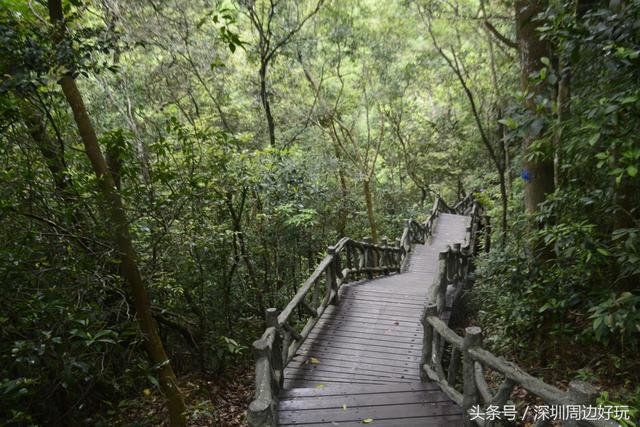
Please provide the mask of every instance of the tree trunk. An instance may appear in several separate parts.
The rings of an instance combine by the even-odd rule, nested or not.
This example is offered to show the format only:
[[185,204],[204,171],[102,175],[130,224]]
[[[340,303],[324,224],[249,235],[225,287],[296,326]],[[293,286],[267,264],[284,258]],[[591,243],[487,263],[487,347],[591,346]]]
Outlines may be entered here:
[[22,101],[19,103],[21,116],[27,128],[29,133],[46,162],[47,167],[52,174],[55,187],[63,199],[69,199],[70,202],[73,198],[68,189],[68,182],[69,178],[61,149],[50,137],[47,132],[44,119],[39,111],[27,101]]
[[570,88],[571,74],[568,62],[565,58],[560,58],[558,67],[558,71],[560,78],[558,83],[557,104],[557,124],[553,142],[554,146],[554,184],[556,188],[561,188],[562,180],[561,168],[562,164],[561,152],[560,148],[562,140],[563,127],[569,116],[570,112]]
[[[532,95],[525,103],[526,107],[533,112],[535,111],[535,95],[542,94],[544,88],[543,84],[532,85],[529,81],[529,75],[540,70],[544,66],[540,59],[544,57],[549,57],[549,47],[547,42],[540,39],[537,29],[540,23],[535,20],[536,15],[542,11],[545,5],[543,1],[537,0],[532,2],[519,0],[515,4],[516,30],[519,48],[521,71],[521,86],[523,90]],[[537,135],[527,135],[523,142],[523,148],[525,159],[523,163],[524,194],[526,212],[531,214],[539,211],[539,204],[545,200],[546,196],[554,191],[554,172],[553,155],[532,156],[532,147],[537,140]]]
[[368,219],[370,225],[372,241],[375,243],[377,242],[377,227],[374,215],[373,199],[370,186],[370,181],[367,179],[363,181],[363,189],[366,203]]
[[338,162],[338,172],[342,199],[338,213],[338,220],[336,224],[336,231],[340,238],[345,237],[346,229],[348,218],[349,210],[347,206],[348,192],[347,180],[343,168],[340,150],[340,148],[337,142],[333,140],[333,134],[330,133],[336,158]]
[[264,110],[267,123],[268,130],[269,142],[272,147],[275,147],[276,142],[275,139],[275,126],[273,117],[271,111],[266,79],[267,77],[267,71],[268,63],[264,61],[261,66],[259,71],[260,81],[260,94],[261,100]]
[[[176,377],[165,352],[164,347],[156,329],[156,324],[152,316],[149,298],[139,270],[129,230],[128,222],[121,198],[115,187],[115,183],[104,158],[94,128],[74,79],[70,74],[66,74],[59,81],[66,99],[73,112],[74,118],[87,155],[95,172],[107,205],[107,212],[114,233],[121,265],[121,275],[130,287],[139,325],[144,336],[145,347],[154,366],[158,369],[161,388],[166,397],[172,426],[186,426],[184,397],[177,385]],[[66,33],[61,0],[49,0],[48,4],[51,23],[58,27],[54,34],[54,43],[60,44]]]
[[508,226],[508,197],[506,184],[505,179],[505,174],[508,174],[508,170],[503,170],[503,173],[499,174],[500,183],[501,205],[501,242],[502,248],[506,247],[507,240]]

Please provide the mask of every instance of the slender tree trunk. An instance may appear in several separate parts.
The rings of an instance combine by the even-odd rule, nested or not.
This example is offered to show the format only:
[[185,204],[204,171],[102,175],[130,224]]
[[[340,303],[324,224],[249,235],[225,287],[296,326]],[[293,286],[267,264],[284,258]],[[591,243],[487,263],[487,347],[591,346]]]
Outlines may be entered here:
[[509,148],[507,136],[507,131],[505,126],[501,126],[501,135],[504,157],[504,169],[506,192],[509,198],[512,196],[512,188],[511,165],[511,157],[509,152]]
[[337,143],[333,140],[333,144],[336,158],[339,164],[338,167],[338,172],[342,199],[338,213],[338,220],[336,226],[336,230],[340,238],[345,236],[349,210],[348,209],[346,203],[348,196],[348,189],[346,177],[341,162],[341,156],[340,149]]
[[508,170],[504,170],[500,175],[499,173],[500,179],[501,207],[501,224],[502,228],[501,239],[501,244],[504,249],[507,243],[508,223],[507,210],[508,212],[508,197],[505,179],[505,174],[508,174]]
[[56,192],[60,198],[71,210],[71,215],[70,219],[75,228],[80,229],[88,224],[88,218],[85,212],[77,206],[78,199],[72,188],[70,178],[64,157],[64,150],[62,146],[52,139],[47,131],[45,121],[40,111],[28,102],[23,100],[20,103],[20,112],[23,120],[28,129],[28,131],[40,152],[44,158],[48,168],[52,175]]
[[371,236],[374,243],[378,242],[377,241],[377,225],[375,220],[374,213],[373,199],[371,190],[370,185],[370,180],[366,179],[363,182],[363,189],[366,203],[368,219],[371,231]]
[[[72,110],[79,133],[107,204],[107,214],[110,219],[120,258],[122,276],[130,288],[139,325],[144,336],[144,342],[151,361],[158,369],[161,388],[167,399],[167,405],[172,426],[186,426],[184,397],[177,385],[176,377],[166,354],[152,315],[149,298],[139,270],[129,230],[128,222],[121,198],[115,187],[115,183],[102,153],[95,130],[74,79],[70,74],[65,74],[59,82],[65,97]],[[54,42],[59,44],[65,36],[65,26],[61,0],[49,0],[48,4],[51,23],[57,27],[54,37]]]
[[45,159],[46,164],[53,177],[54,184],[61,197],[67,201],[71,201],[74,199],[73,195],[69,192],[68,183],[69,178],[61,149],[55,141],[51,139],[47,132],[44,119],[39,111],[27,101],[20,101],[20,113],[29,133],[41,154]]
[[557,103],[557,124],[553,139],[554,149],[554,184],[556,188],[560,188],[562,184],[562,177],[561,168],[562,164],[561,151],[561,147],[563,127],[569,116],[570,112],[570,89],[571,73],[566,58],[561,57],[559,61],[558,70],[560,77],[558,84]]
[[273,117],[271,112],[270,103],[269,97],[267,89],[267,73],[268,63],[264,61],[261,66],[259,71],[260,81],[260,95],[267,123],[268,130],[269,142],[272,147],[275,147],[276,143],[275,138],[275,125]]
[[[538,95],[543,93],[544,88],[543,84],[532,85],[529,81],[529,75],[540,70],[544,66],[540,59],[550,56],[548,43],[540,38],[537,30],[540,24],[535,19],[536,15],[544,10],[545,4],[542,0],[530,1],[519,0],[515,3],[516,29],[519,47],[521,70],[521,86],[523,90],[533,95]],[[546,196],[554,191],[554,172],[553,155],[549,153],[542,156],[532,156],[533,147],[538,139],[538,135],[527,135],[523,142],[523,149],[525,157],[523,164],[523,171],[525,199],[525,206],[527,213],[536,213],[539,209],[539,204],[545,200]],[[534,113],[536,107],[534,97],[530,97],[525,103],[526,107]]]
[[[502,210],[501,215],[501,224],[502,228],[501,237],[501,244],[504,249],[507,240],[508,226],[508,199],[510,196],[510,175],[508,147],[506,143],[505,131],[505,127],[500,123],[497,136],[500,140],[500,145],[502,156],[502,160],[498,168],[500,183],[500,189]],[[500,86],[498,83],[495,56],[493,45],[493,40],[489,30],[485,25],[485,29],[489,51],[492,82],[496,96],[496,107],[498,120],[502,118],[503,112]],[[480,3],[484,19],[487,17],[483,0]]]

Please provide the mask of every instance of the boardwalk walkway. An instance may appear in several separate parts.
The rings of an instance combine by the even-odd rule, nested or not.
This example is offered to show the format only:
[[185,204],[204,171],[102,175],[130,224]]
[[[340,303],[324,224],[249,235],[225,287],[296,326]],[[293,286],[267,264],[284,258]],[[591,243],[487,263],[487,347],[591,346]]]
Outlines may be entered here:
[[425,304],[435,292],[433,288],[437,272],[438,254],[454,243],[464,243],[466,229],[471,217],[444,213],[439,216],[432,236],[425,245],[416,245],[410,257],[407,272],[343,285],[341,289],[341,301],[338,306],[329,306],[284,371],[285,381],[278,408],[279,426],[297,425],[314,426],[330,425],[354,426],[370,420],[374,426],[431,426],[462,425],[462,409],[446,397],[434,383],[420,383],[420,358],[422,350],[422,327],[420,322]]

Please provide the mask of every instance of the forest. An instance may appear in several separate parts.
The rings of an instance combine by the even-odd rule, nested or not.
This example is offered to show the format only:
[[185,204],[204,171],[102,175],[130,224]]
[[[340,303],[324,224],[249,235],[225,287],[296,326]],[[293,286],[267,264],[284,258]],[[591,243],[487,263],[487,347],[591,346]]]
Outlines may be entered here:
[[[265,309],[285,307],[334,243],[345,237],[392,243],[409,217],[424,222],[438,196],[452,205],[472,194],[490,219],[491,246],[476,256],[474,286],[463,293],[464,315],[458,327],[481,325],[486,348],[561,389],[576,378],[598,386],[598,405],[628,405],[630,417],[620,425],[640,426],[640,11],[639,0],[21,0],[0,1],[0,425],[15,426],[187,426],[242,426],[255,389],[252,344],[265,330]],[[515,389],[512,401],[526,401],[526,391]]]

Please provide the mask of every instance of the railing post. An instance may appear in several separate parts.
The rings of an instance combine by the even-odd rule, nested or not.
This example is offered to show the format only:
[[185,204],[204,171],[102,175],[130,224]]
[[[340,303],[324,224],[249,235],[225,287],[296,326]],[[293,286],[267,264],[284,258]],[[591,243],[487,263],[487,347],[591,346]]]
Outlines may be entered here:
[[462,265],[463,255],[461,251],[461,243],[454,243],[453,248],[453,260],[452,264],[454,265],[454,279],[453,286],[457,289],[459,285],[462,281],[463,272],[462,271]]
[[380,266],[385,268],[384,269],[384,274],[387,275],[389,274],[389,252],[388,241],[386,237],[381,238],[381,245],[383,249],[382,250],[380,260]]
[[[413,235],[411,227],[411,222],[408,218],[408,220],[405,220],[405,228],[408,230],[407,235],[407,239],[406,239],[409,244],[410,245],[413,240]],[[404,242],[403,243],[406,247],[406,242]]]
[[328,292],[334,292],[334,295],[329,302],[329,304],[334,305],[338,305],[340,301],[339,292],[338,293],[337,273],[340,268],[340,260],[336,254],[335,247],[329,246],[327,250],[328,254],[332,256],[333,258],[332,262],[329,264],[327,272],[327,287],[331,290]]
[[253,343],[253,354],[256,361],[256,395],[260,397],[255,399],[250,403],[247,414],[247,420],[250,427],[275,427],[277,424],[277,393],[274,394],[271,360],[272,349],[268,348],[265,344],[259,340]]
[[463,365],[463,397],[464,423],[465,427],[475,426],[475,422],[470,419],[469,412],[473,405],[478,404],[478,391],[475,379],[475,372],[474,361],[469,352],[470,348],[481,346],[482,334],[481,328],[473,326],[465,328],[465,334],[462,345]]
[[351,242],[347,242],[344,249],[346,250],[346,259],[347,267],[349,270],[353,270],[354,266],[353,268],[352,251]]
[[373,259],[372,238],[370,237],[365,237],[363,240],[365,244],[364,251],[363,249],[364,257],[364,266],[367,271],[367,277],[372,280],[373,276],[373,273],[371,269],[373,266]]
[[395,264],[397,267],[398,271],[400,271],[402,263],[403,256],[401,247],[401,243],[400,238],[395,238],[395,246],[398,250],[398,251],[394,253],[394,256]]
[[438,258],[438,273],[436,287],[436,301],[437,311],[439,315],[442,314],[446,307],[446,293],[448,281],[447,278],[448,274],[447,270],[448,266],[447,259],[449,254],[449,250],[444,252],[440,252]]
[[268,308],[265,312],[265,316],[267,327],[274,327],[276,331],[275,338],[273,344],[271,358],[271,363],[275,376],[274,380],[277,385],[278,392],[282,389],[284,378],[284,363],[283,342],[281,329],[278,323],[278,316],[280,311],[275,308]]
[[424,367],[426,365],[430,366],[432,357],[433,345],[433,338],[434,330],[432,326],[428,321],[428,317],[433,316],[437,316],[437,306],[433,303],[428,303],[425,307],[421,322],[423,326],[423,345],[420,366],[420,375],[422,382],[428,381],[427,373]]

